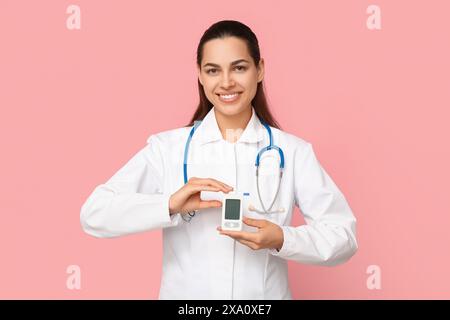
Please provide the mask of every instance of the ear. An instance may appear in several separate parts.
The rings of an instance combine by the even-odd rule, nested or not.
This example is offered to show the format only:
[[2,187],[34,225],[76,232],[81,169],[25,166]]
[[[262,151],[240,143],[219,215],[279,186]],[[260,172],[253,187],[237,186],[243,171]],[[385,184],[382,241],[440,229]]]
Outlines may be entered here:
[[258,83],[262,81],[264,77],[264,71],[265,69],[264,64],[264,60],[265,59],[261,58],[259,63],[258,70],[258,79],[257,81]]

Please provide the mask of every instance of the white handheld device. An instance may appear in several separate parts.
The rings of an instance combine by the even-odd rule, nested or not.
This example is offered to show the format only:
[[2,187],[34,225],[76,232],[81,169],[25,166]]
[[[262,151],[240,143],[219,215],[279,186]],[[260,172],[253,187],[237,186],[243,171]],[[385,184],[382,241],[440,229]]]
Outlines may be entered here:
[[228,193],[224,194],[222,204],[222,222],[221,226],[223,230],[242,231],[242,195],[235,193]]

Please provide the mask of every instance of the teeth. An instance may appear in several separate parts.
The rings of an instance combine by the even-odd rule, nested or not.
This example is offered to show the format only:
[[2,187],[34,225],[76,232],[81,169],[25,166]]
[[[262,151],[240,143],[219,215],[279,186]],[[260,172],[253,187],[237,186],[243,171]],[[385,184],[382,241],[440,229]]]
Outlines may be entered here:
[[237,93],[229,95],[219,95],[223,98],[226,99],[231,99],[237,96],[239,94]]

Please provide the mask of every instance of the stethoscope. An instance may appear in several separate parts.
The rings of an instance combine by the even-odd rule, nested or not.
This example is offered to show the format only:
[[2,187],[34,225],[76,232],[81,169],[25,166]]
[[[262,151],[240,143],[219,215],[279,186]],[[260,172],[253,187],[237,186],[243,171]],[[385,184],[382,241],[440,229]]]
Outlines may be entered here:
[[[274,213],[283,212],[285,209],[279,209],[271,211],[272,207],[276,200],[279,192],[284,166],[284,156],[283,152],[281,148],[273,144],[272,132],[269,126],[264,122],[260,120],[262,124],[266,129],[268,133],[269,137],[269,145],[263,148],[258,152],[255,163],[256,169],[256,182],[258,197],[263,211],[258,210],[253,206],[249,206],[249,210],[261,213],[269,214]],[[275,195],[268,209],[266,209],[261,198],[259,184],[259,173],[260,159],[263,153],[272,149],[277,150],[279,154],[280,159],[279,168],[279,176],[277,188]],[[195,121],[194,125],[190,131],[185,147],[184,154],[183,168],[184,184],[188,182],[187,166],[188,152],[191,140],[197,127],[201,124],[202,121]],[[183,219],[188,222],[194,217],[197,210],[181,215]]]

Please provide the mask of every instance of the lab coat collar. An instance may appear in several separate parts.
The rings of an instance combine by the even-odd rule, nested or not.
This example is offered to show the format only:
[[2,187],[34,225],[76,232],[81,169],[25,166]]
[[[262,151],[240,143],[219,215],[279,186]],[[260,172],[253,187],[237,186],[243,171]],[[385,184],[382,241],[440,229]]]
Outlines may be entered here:
[[[221,140],[223,139],[221,132],[218,126],[217,121],[215,116],[214,107],[213,106],[209,112],[206,115],[197,129],[192,139],[194,140],[196,137],[200,144],[204,144],[210,142]],[[252,105],[252,116],[237,142],[241,142],[256,143],[260,141],[264,138],[264,133],[266,130],[259,119]]]

